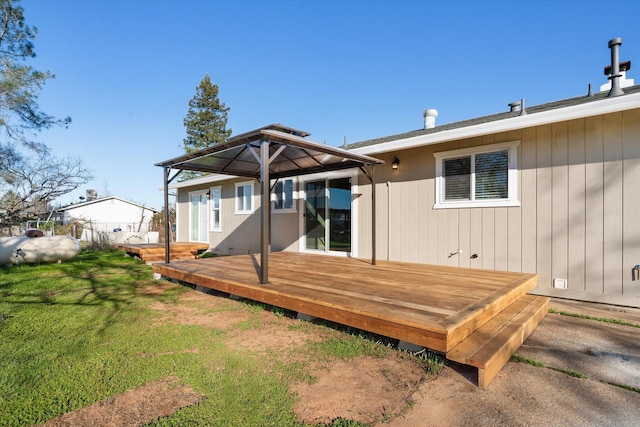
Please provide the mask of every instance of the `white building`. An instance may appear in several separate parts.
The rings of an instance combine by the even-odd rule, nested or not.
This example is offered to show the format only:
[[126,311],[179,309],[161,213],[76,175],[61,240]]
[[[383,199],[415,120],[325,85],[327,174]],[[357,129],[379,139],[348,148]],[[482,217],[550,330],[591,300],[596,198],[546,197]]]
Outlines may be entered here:
[[63,224],[80,223],[83,227],[82,240],[92,240],[96,239],[95,233],[136,233],[142,235],[148,232],[154,214],[159,212],[157,210],[113,196],[97,198],[64,207],[58,210],[63,216]]

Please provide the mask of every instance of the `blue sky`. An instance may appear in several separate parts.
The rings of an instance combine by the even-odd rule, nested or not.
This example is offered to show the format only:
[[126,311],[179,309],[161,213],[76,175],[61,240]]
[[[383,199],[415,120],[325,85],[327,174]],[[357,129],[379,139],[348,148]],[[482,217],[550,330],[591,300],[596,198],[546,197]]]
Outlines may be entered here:
[[42,89],[39,100],[42,111],[58,117],[72,116],[70,128],[46,130],[37,136],[58,155],[79,156],[96,177],[90,184],[56,201],[64,205],[76,201],[89,188],[157,208],[162,207],[162,170],[153,164],[181,155],[187,106],[205,73],[220,87],[219,98],[230,108],[228,125],[236,135],[274,122],[311,132],[311,139],[335,146],[365,140],[423,128],[423,110],[435,107],[439,112],[437,125],[506,111],[509,103],[525,97],[527,106],[586,94],[589,82],[596,88],[607,81],[602,69],[610,62],[609,39],[622,36],[621,59],[633,61],[628,76],[640,84],[640,1],[332,1],[22,0],[27,23],[40,31],[35,41],[37,57],[29,63],[39,70],[49,70],[57,76]]

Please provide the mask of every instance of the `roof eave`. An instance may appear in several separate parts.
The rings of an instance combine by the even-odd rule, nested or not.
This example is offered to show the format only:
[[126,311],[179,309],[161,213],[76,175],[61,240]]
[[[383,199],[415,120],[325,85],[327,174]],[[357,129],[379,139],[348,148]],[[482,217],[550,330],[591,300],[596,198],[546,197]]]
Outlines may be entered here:
[[377,144],[354,148],[350,151],[360,154],[371,155],[442,143],[474,137],[560,122],[599,115],[640,108],[640,92],[613,98],[607,98],[600,101],[582,104],[520,116],[454,129],[406,138],[402,138]]

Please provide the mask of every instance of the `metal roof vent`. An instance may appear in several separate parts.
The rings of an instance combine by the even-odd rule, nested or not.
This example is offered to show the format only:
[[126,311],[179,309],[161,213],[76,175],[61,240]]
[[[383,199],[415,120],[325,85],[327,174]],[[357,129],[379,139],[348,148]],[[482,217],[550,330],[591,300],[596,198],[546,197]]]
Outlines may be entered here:
[[520,114],[519,113],[520,116],[525,115],[527,114],[525,109],[524,102],[524,98],[523,98],[519,101],[515,101],[508,104],[510,108],[510,112],[519,112]]
[[622,39],[619,37],[609,41],[608,45],[611,50],[611,66],[609,70],[605,69],[605,74],[609,73],[609,79],[611,82],[611,88],[607,96],[608,97],[613,97],[625,94],[624,93],[620,86],[619,78],[623,76],[620,72],[619,53],[619,47],[622,43]]
[[426,109],[424,113],[424,129],[430,129],[435,128],[435,122],[436,118],[438,115],[438,111],[434,109]]

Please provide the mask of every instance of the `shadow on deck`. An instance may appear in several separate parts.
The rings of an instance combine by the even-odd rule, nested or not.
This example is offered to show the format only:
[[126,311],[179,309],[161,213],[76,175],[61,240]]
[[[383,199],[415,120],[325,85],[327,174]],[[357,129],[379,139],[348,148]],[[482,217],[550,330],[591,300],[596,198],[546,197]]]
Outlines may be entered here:
[[364,260],[287,252],[270,254],[270,280],[268,285],[260,285],[258,279],[259,262],[253,255],[243,255],[153,264],[153,271],[161,276],[224,292],[408,342],[445,354],[448,359],[478,368],[478,385],[485,389],[548,311],[549,298],[527,295],[537,284],[537,275],[382,261],[374,266]]

